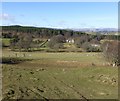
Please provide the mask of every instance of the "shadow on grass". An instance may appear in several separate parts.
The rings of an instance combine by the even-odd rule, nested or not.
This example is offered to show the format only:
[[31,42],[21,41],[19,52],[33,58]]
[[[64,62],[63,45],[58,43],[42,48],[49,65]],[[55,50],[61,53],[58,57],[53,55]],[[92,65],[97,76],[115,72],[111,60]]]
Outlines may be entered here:
[[2,57],[2,60],[0,62],[2,64],[19,64],[19,63],[32,60],[33,59],[27,59],[15,57]]

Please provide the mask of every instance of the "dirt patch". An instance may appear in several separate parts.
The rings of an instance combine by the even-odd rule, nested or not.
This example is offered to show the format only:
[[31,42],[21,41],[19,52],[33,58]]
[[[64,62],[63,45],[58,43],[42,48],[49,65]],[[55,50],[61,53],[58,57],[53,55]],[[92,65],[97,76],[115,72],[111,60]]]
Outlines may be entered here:
[[57,63],[80,63],[77,61],[62,61],[58,60]]

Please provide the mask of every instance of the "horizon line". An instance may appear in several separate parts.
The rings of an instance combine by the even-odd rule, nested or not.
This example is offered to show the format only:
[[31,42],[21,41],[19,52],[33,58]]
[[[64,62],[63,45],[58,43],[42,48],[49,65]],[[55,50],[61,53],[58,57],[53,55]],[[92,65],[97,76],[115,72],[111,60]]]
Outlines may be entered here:
[[41,26],[27,25],[18,25],[12,24],[14,25],[0,25],[1,26],[19,26],[23,27],[21,26],[26,27],[30,27],[43,28],[50,28],[63,29],[107,29],[105,28],[112,29],[120,29],[117,27],[118,28],[114,27],[78,27],[80,28],[68,27],[69,28],[65,27],[67,28],[59,27],[54,27],[50,26],[52,27],[45,26]]

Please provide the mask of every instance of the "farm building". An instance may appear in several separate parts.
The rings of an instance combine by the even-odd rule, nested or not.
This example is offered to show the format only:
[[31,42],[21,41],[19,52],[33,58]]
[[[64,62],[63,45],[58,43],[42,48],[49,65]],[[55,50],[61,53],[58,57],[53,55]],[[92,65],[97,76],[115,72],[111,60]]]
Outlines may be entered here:
[[67,39],[66,42],[69,43],[74,43],[75,41],[76,40],[69,38],[71,39]]

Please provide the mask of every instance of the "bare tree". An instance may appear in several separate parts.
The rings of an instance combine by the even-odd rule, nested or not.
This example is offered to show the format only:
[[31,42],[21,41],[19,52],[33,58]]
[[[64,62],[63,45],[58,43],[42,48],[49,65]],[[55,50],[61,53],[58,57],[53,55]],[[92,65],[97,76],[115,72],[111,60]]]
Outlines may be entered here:
[[112,65],[119,66],[120,64],[120,56],[119,55],[120,49],[119,44],[120,46],[120,41],[105,41],[102,45],[103,52],[105,57]]
[[28,33],[21,33],[11,41],[11,48],[14,49],[16,48],[19,49],[20,52],[23,48],[26,52],[27,51],[31,48],[32,39],[32,35]]
[[53,36],[50,40],[48,44],[49,47],[52,48],[63,48],[63,43],[66,41],[63,35],[55,35],[57,36]]

